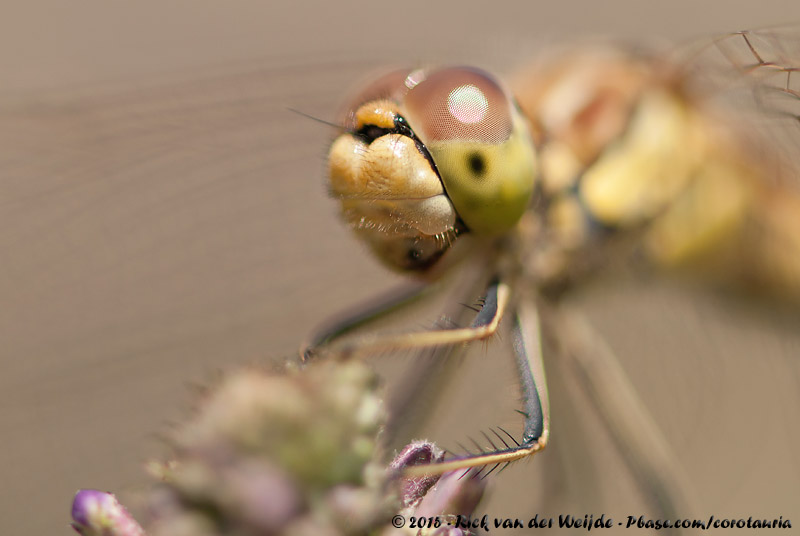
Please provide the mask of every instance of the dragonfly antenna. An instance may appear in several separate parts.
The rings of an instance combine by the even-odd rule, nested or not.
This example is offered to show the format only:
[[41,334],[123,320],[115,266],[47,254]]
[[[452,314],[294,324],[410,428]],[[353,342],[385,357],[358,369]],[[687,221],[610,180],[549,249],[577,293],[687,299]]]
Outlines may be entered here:
[[304,117],[331,127],[333,127],[339,130],[344,130],[343,126],[311,115],[296,109],[290,107],[286,108],[291,112],[292,112]]

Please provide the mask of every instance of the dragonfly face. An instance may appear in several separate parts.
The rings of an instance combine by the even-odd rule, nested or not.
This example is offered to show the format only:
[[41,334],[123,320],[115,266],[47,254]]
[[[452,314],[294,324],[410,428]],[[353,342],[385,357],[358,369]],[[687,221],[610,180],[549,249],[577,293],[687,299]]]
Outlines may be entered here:
[[347,113],[345,132],[334,141],[329,154],[330,187],[333,196],[340,201],[344,218],[386,264],[401,270],[424,270],[436,263],[461,234],[497,235],[511,229],[526,210],[533,194],[536,171],[536,156],[526,122],[502,86],[487,73],[471,68],[457,67],[431,71],[394,72],[378,80],[356,98]]

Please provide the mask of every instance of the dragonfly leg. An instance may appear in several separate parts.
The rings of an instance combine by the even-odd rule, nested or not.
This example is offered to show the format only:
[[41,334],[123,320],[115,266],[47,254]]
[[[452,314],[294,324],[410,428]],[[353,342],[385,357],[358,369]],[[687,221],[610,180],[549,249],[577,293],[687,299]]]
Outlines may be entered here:
[[654,504],[656,509],[667,518],[686,517],[690,515],[690,505],[694,504],[690,487],[677,458],[657,424],[645,407],[613,352],[578,311],[561,308],[552,312],[554,318],[547,318],[548,333],[553,333],[563,358],[567,359],[576,376],[608,427],[639,485]]
[[395,312],[435,291],[435,286],[424,284],[419,284],[395,289],[353,309],[344,312],[333,321],[320,328],[311,336],[310,341],[304,343],[300,350],[301,358],[305,361],[311,358],[317,350],[346,335],[352,331],[366,326],[373,322],[389,316]]
[[497,467],[532,455],[544,449],[549,437],[549,405],[541,349],[540,324],[537,309],[533,300],[522,300],[515,311],[512,332],[514,354],[519,375],[523,405],[522,413],[525,418],[522,437],[518,440],[503,430],[506,436],[497,434],[497,439],[502,443],[502,447],[486,436],[491,448],[478,453],[449,458],[439,463],[409,468],[407,472],[410,476],[440,473],[467,468],[493,466],[488,472],[494,471]]
[[[321,345],[308,347],[303,351],[306,357],[322,351],[327,354],[331,354],[341,358],[348,358],[372,354],[378,352],[414,349],[420,349],[452,345],[486,339],[494,335],[503,316],[509,300],[510,291],[507,284],[495,281],[489,286],[484,304],[469,327],[432,330],[394,334],[372,334],[350,339],[338,338],[345,331],[363,324],[364,315],[354,318],[345,329],[331,330],[332,335],[314,338],[323,341]],[[375,317],[392,307],[402,305],[399,299],[371,316]]]

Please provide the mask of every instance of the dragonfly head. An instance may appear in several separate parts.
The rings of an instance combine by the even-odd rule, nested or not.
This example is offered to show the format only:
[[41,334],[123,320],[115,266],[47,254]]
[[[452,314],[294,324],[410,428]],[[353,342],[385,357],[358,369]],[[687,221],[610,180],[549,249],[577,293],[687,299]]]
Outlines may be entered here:
[[423,270],[435,263],[459,235],[468,232],[480,235],[500,234],[514,227],[528,207],[533,192],[536,173],[535,151],[525,120],[504,88],[488,73],[470,67],[452,67],[436,70],[396,71],[378,79],[353,99],[346,112],[345,131],[333,142],[329,154],[329,176],[331,194],[340,201],[345,219],[388,265],[404,270]]

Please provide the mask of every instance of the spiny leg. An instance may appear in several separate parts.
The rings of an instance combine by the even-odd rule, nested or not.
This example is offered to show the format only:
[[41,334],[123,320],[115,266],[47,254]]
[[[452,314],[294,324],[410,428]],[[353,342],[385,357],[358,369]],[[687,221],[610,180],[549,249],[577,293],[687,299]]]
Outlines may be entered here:
[[564,358],[568,361],[609,429],[639,485],[658,512],[666,518],[691,517],[690,505],[694,504],[690,487],[679,462],[659,428],[639,397],[613,352],[580,314],[568,309],[563,308],[549,312],[545,319],[549,334],[553,334]]
[[[487,325],[498,324],[502,311],[498,309],[497,292],[487,298],[486,287],[492,273],[489,263],[479,262],[457,272],[451,273],[450,277],[433,285],[419,285],[397,289],[341,314],[336,319],[317,331],[301,349],[303,361],[325,357],[330,358],[349,357],[337,349],[361,342],[356,332],[367,329],[378,330],[374,324],[406,311],[409,307],[438,294],[453,294],[447,300],[452,303],[440,326],[430,329],[436,331],[447,330],[466,325],[483,330]],[[396,437],[410,437],[416,434],[421,422],[430,412],[424,411],[443,389],[443,385],[452,378],[457,355],[466,350],[466,344],[446,344],[419,348],[403,346],[383,350],[417,351],[415,366],[409,368],[393,390],[389,401],[390,417],[383,435],[386,445],[392,445]],[[346,337],[344,344],[338,339]],[[477,295],[482,297],[475,302]]]
[[300,350],[300,356],[305,361],[313,358],[316,351],[321,348],[357,329],[362,328],[393,314],[419,300],[424,298],[437,290],[434,285],[422,284],[417,284],[394,289],[364,304],[343,312],[325,326],[318,329],[311,337],[310,341],[304,343]]
[[525,419],[523,435],[523,442],[538,441],[543,449],[549,436],[550,418],[549,399],[547,391],[547,384],[543,365],[542,346],[539,315],[535,303],[531,300],[523,300],[518,306],[515,316],[515,322],[513,334],[513,346],[520,379]]
[[[522,392],[525,422],[522,439],[518,440],[501,428],[506,437],[494,431],[503,447],[486,450],[464,456],[456,456],[436,464],[416,466],[408,470],[410,474],[432,474],[475,467],[493,466],[490,473],[500,465],[527,457],[544,448],[549,434],[549,412],[542,361],[538,314],[532,300],[522,300],[515,312],[515,322],[512,331],[514,350]],[[487,288],[482,306],[469,327],[413,332],[396,335],[366,335],[358,338],[341,340],[339,336],[405,303],[405,297],[387,301],[386,305],[365,313],[359,313],[314,338],[325,342],[320,347],[308,347],[304,355],[311,356],[323,353],[342,358],[350,358],[385,351],[447,347],[488,338],[495,334],[509,302],[510,294],[509,284],[494,278]]]
[[465,343],[489,338],[495,333],[509,301],[510,290],[504,282],[494,281],[488,289],[484,303],[470,327],[420,331],[397,334],[369,334],[351,339],[339,336],[374,319],[414,298],[416,294],[408,298],[388,301],[385,306],[366,313],[356,314],[339,325],[315,337],[313,341],[322,340],[323,345],[306,347],[303,355],[307,357],[320,353],[330,354],[340,358],[349,358],[390,351],[427,348]]
[[499,467],[532,455],[545,448],[549,435],[549,406],[541,350],[540,324],[536,307],[532,300],[522,300],[515,311],[512,332],[514,352],[522,394],[523,408],[521,412],[525,419],[522,437],[519,441],[503,429],[499,428],[502,433],[492,430],[496,437],[495,441],[483,434],[492,449],[466,455],[452,457],[439,463],[413,467],[406,470],[409,476],[439,473],[476,467],[491,467],[484,477]]

